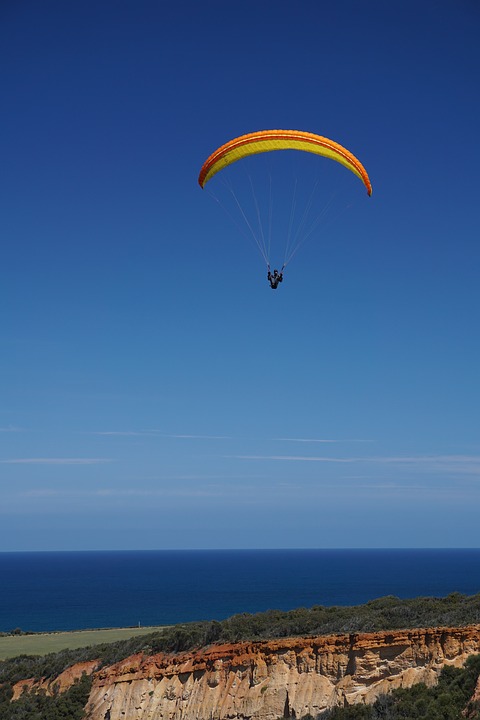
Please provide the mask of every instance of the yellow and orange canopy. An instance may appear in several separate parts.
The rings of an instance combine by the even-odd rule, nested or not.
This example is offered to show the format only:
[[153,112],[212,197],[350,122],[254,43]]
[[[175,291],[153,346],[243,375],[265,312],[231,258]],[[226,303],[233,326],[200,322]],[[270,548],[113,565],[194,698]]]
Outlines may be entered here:
[[327,138],[308,132],[289,130],[265,130],[243,135],[232,140],[220,147],[208,157],[201,169],[198,181],[202,188],[217,172],[238,160],[255,154],[272,151],[294,149],[317,154],[339,162],[359,177],[366,187],[368,195],[372,195],[372,187],[366,170],[357,158],[349,151],[339,144]]

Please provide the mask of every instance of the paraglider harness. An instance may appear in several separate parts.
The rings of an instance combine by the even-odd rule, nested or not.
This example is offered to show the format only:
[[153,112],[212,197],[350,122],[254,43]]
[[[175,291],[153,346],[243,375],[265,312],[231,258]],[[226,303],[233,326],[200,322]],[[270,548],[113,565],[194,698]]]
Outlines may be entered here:
[[267,274],[267,278],[269,282],[272,289],[277,289],[279,283],[283,281],[283,270],[285,266],[283,266],[280,272],[280,274],[276,268],[272,274],[270,270],[270,266],[268,264],[267,268],[268,270]]

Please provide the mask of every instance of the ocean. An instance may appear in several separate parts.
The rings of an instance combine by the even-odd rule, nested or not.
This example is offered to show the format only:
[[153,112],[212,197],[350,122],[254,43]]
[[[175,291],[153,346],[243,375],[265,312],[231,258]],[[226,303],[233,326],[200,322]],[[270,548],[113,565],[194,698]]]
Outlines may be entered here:
[[408,598],[422,596],[443,597],[455,591],[470,595],[480,592],[480,549],[414,550],[343,550],[273,550],[82,552],[34,552],[0,553],[0,630],[51,631],[146,625],[160,625],[199,620],[222,619],[238,613],[254,613],[271,609],[285,610],[316,605],[356,605],[386,595]]

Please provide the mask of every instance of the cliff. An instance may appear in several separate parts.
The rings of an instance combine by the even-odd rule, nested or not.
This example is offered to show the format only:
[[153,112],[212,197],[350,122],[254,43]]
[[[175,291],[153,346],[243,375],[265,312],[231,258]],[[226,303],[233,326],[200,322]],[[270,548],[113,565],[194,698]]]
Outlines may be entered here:
[[98,661],[84,662],[78,663],[68,668],[59,675],[53,678],[43,679],[39,681],[33,679],[23,680],[16,683],[13,688],[13,692],[12,701],[16,700],[21,696],[23,692],[44,692],[47,696],[51,696],[57,693],[62,693],[69,689],[75,681],[80,679],[83,673],[90,675],[97,669],[99,665]]
[[229,719],[276,720],[280,718],[300,718],[309,713],[314,716],[335,704],[372,703],[377,696],[394,688],[410,686],[416,682],[435,683],[439,672],[445,664],[461,666],[470,654],[480,653],[480,625],[461,628],[440,628],[296,638],[212,646],[182,654],[135,655],[117,664],[95,671],[92,664],[93,683],[87,707],[86,720],[225,720]]

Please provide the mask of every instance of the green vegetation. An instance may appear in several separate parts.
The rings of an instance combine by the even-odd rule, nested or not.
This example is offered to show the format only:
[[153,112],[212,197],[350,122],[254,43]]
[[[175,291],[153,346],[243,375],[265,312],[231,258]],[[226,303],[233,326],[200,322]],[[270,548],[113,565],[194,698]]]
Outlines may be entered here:
[[[75,663],[98,659],[101,665],[113,664],[135,653],[181,652],[215,643],[263,640],[282,637],[367,632],[421,627],[460,626],[480,623],[480,595],[466,596],[455,593],[444,598],[420,598],[404,600],[391,596],[378,599],[361,606],[345,607],[332,607],[316,606],[310,609],[302,608],[286,612],[274,610],[253,615],[247,614],[237,615],[222,621],[197,622],[173,626],[145,635],[141,635],[112,643],[103,643],[75,649],[68,649],[42,656],[22,655],[0,662],[0,691],[8,694],[9,688],[17,681],[28,678],[53,677]],[[36,718],[35,714],[28,714],[23,717]],[[0,713],[0,718],[8,717]],[[378,715],[373,717],[391,717]]]
[[35,633],[13,632],[9,634],[0,634],[0,660],[11,658],[21,655],[45,655],[49,653],[55,653],[67,649],[81,648],[104,643],[110,643],[135,637],[162,631],[164,627],[141,627],[78,631],[73,632]]
[[17,701],[11,702],[12,692],[9,685],[0,685],[0,719],[5,720],[82,720],[90,691],[92,679],[84,675],[68,691],[49,697],[43,692],[39,693],[26,693]]
[[[480,671],[480,655],[469,657],[463,670],[447,666],[441,672],[438,684],[432,688],[428,688],[423,684],[418,684],[408,689],[395,690],[391,694],[382,696],[371,706],[357,705],[342,708],[336,708],[320,715],[316,720],[367,720],[413,720],[417,719],[440,720],[465,720],[465,716],[470,720],[480,720],[480,703],[470,703]],[[466,709],[466,715],[462,714]]]
[[480,594],[467,596],[455,593],[443,598],[419,598],[403,600],[390,596],[371,601],[361,606],[315,606],[310,609],[302,608],[290,611],[271,611],[255,614],[240,614],[222,621],[207,621],[170,626],[160,631],[111,643],[102,643],[76,649],[67,649],[40,657],[23,655],[0,662],[0,682],[9,682],[30,677],[54,676],[74,663],[97,659],[104,665],[111,664],[140,651],[150,655],[160,652],[179,652],[216,643],[259,640],[295,636],[366,632],[422,627],[461,626],[480,623]]

